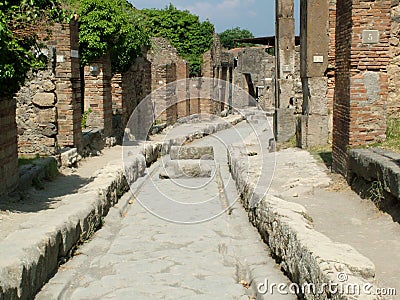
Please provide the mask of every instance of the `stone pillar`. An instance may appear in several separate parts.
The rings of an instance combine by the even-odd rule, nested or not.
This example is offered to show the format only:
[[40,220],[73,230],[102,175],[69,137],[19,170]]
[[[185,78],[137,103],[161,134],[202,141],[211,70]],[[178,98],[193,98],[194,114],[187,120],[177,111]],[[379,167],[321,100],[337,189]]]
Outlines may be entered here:
[[110,56],[106,55],[93,61],[90,65],[85,67],[85,112],[90,108],[92,112],[88,114],[86,125],[87,127],[92,128],[99,127],[104,129],[104,136],[110,136],[112,132],[112,105],[111,82],[111,63]]
[[[275,83],[276,87],[275,112],[274,122],[275,136],[278,142],[285,142],[295,135],[296,127],[294,112],[293,108],[288,108],[291,100],[295,98],[294,85],[295,58],[294,1],[292,0],[276,0],[276,72],[276,79]],[[280,121],[284,119],[284,124]]]
[[18,157],[17,136],[16,113],[16,100],[11,97],[0,96],[0,126],[1,130],[0,139],[0,195],[2,195],[12,191],[17,188],[18,182]]
[[302,115],[299,121],[298,145],[304,148],[320,145],[326,145],[328,141],[328,102],[327,98],[328,90],[328,80],[325,74],[328,66],[329,38],[329,4],[328,0],[301,0],[301,76],[303,88],[303,102]]
[[222,66],[221,79],[222,82],[221,83],[222,85],[221,94],[219,97],[219,101],[221,101],[221,102],[219,106],[219,113],[225,109],[225,103],[227,107],[228,106],[229,96],[229,66]]
[[336,47],[336,81],[334,106],[333,155],[333,170],[348,176],[348,149],[355,146],[361,146],[381,141],[385,138],[386,122],[386,105],[388,85],[387,67],[389,62],[389,45],[391,18],[390,19],[391,0],[366,1],[337,0]]

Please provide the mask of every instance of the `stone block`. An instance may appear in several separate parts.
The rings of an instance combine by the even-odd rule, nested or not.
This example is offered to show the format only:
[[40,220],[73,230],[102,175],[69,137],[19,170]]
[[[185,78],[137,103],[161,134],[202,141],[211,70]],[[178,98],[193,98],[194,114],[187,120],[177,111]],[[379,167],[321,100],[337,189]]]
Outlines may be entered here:
[[370,182],[375,181],[380,181],[383,188],[397,198],[400,199],[400,169],[399,165],[400,159],[400,155],[391,151],[377,148],[372,148],[368,149],[353,149],[349,151],[349,169],[351,174],[361,177]]
[[40,107],[51,107],[55,105],[55,97],[54,93],[36,93],[32,100],[33,104]]
[[329,120],[329,116],[313,115],[306,116],[302,116],[298,118],[297,129],[297,137],[298,145],[303,148],[307,148],[317,146],[322,146],[328,144],[329,133],[328,124]]
[[215,167],[214,163],[210,161],[202,160],[195,161],[191,160],[170,160],[164,159],[163,168],[159,175],[162,179],[185,178],[206,178],[211,176]]
[[214,158],[214,151],[212,146],[197,147],[181,146],[172,146],[170,150],[170,155],[172,160],[178,160],[183,159],[185,160],[190,159],[194,159],[213,160]]
[[44,81],[43,82],[42,87],[45,92],[51,92],[55,90],[56,88],[55,84],[50,80],[46,80]]
[[276,111],[274,119],[274,128],[276,129],[276,133],[275,131],[277,141],[281,143],[286,142],[292,138],[296,133],[296,118],[294,114],[294,109],[290,108],[281,108]]
[[78,161],[79,156],[76,148],[68,149],[70,148],[66,148],[61,150],[61,165],[65,167],[71,167],[75,165]]
[[37,123],[41,124],[54,123],[56,122],[56,110],[55,108],[51,108],[49,109],[42,109],[38,111],[36,116],[35,118]]

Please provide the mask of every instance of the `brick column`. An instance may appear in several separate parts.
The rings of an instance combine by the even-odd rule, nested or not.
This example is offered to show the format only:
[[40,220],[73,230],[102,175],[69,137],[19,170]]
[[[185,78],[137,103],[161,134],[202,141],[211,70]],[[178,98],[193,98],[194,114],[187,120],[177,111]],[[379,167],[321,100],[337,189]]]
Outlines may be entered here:
[[13,191],[18,186],[18,157],[17,136],[16,113],[16,100],[11,97],[6,97],[0,96],[0,126],[1,130],[0,139],[0,195]]
[[287,108],[290,102],[290,99],[295,97],[294,87],[295,57],[294,2],[293,0],[276,0],[276,82],[275,80],[276,87],[275,91],[276,91],[275,107],[276,111],[274,119],[274,127],[276,140],[280,142],[285,142],[295,135],[296,127],[294,112],[293,110]]
[[336,80],[334,112],[333,151],[333,169],[348,176],[348,147],[367,145],[385,139],[386,122],[385,111],[388,84],[387,73],[387,66],[389,62],[389,40],[391,19],[390,18],[391,0],[367,1],[337,0],[336,49]]
[[328,65],[327,75],[328,79],[328,113],[329,121],[328,125],[329,135],[329,140],[332,141],[333,121],[333,105],[334,101],[335,79],[335,71],[336,67],[335,54],[336,48],[335,50],[336,30],[336,0],[329,0],[329,42]]
[[190,79],[189,85],[190,103],[190,115],[197,114],[201,113],[200,112],[200,94],[201,84],[199,79]]
[[177,81],[178,79],[179,83],[177,86],[177,101],[178,99],[177,108],[178,118],[180,118],[188,116],[190,112],[190,98],[188,97],[189,73],[189,64],[184,61],[178,61],[177,64]]
[[104,136],[110,136],[112,132],[112,105],[111,82],[111,63],[110,56],[106,55],[93,61],[90,65],[85,67],[85,110],[91,109],[92,111],[88,116],[86,125],[90,128],[99,127],[104,128]]
[[56,56],[57,61],[55,71],[56,78],[57,116],[58,129],[57,140],[59,146],[71,146],[79,148],[82,140],[81,119],[81,96],[80,89],[81,85],[80,72],[79,49],[79,35],[78,22],[73,20],[69,25],[56,24],[53,31],[53,35],[56,41]]
[[298,144],[304,148],[321,145],[326,145],[328,141],[328,102],[327,98],[328,90],[328,80],[325,74],[328,66],[329,38],[329,4],[327,0],[301,0],[301,7],[301,76],[303,88],[303,99],[302,116],[299,121],[299,135]]
[[178,114],[177,107],[177,96],[176,92],[177,88],[176,82],[177,78],[177,67],[176,63],[172,63],[172,64],[167,65],[166,72],[166,82],[167,86],[166,95],[166,101],[167,107],[166,111],[167,123],[169,125],[176,123],[177,118]]

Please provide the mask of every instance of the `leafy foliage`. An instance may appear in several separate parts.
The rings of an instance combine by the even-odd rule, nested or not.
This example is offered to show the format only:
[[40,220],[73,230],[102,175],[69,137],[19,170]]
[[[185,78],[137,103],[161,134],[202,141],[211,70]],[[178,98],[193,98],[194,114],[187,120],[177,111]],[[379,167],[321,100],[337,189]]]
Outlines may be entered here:
[[190,72],[192,76],[200,74],[203,53],[211,48],[214,31],[214,26],[208,21],[200,22],[199,17],[192,14],[187,10],[183,11],[177,9],[171,4],[164,9],[145,9],[141,11],[148,17],[144,19],[151,36],[160,36],[166,38],[177,49],[180,56],[187,60],[190,64]]
[[40,45],[38,42],[37,32],[45,30],[49,25],[49,21],[60,21],[65,18],[64,11],[61,9],[59,0],[17,0],[12,1],[0,1],[0,53],[0,95],[12,95],[16,93],[25,80],[27,72],[32,69],[40,69],[46,67],[46,57],[39,54]]
[[142,46],[149,44],[149,40],[148,36],[143,28],[141,20],[142,16],[139,12],[129,5],[126,0],[81,0],[78,5],[78,13],[80,17],[80,33],[79,37],[81,49],[81,63],[86,66],[94,59],[110,52],[113,72],[123,72],[127,70],[136,58],[140,55]]
[[[234,40],[237,39],[250,38],[254,38],[253,34],[248,30],[246,29],[241,29],[240,27],[236,27],[234,28],[225,30],[225,31],[219,34],[220,39],[221,43],[222,46],[228,49],[231,49],[235,47],[235,43]],[[237,45],[239,46],[243,46],[244,44],[242,43]]]

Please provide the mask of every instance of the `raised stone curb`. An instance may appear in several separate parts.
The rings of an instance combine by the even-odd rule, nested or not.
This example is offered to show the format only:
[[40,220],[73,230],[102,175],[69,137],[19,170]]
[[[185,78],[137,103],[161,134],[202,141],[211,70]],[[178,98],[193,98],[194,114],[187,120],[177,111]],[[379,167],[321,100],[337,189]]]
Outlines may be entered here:
[[[57,270],[59,264],[66,261],[78,244],[89,238],[101,225],[103,218],[109,210],[129,188],[127,182],[133,182],[145,174],[146,166],[149,166],[158,159],[160,152],[169,153],[171,145],[177,145],[184,141],[190,141],[216,131],[225,129],[242,121],[243,117],[238,115],[225,122],[218,123],[211,126],[206,125],[203,129],[172,140],[165,141],[161,143],[147,144],[129,159],[129,163],[125,162],[123,167],[120,160],[112,162],[97,172],[93,181],[79,190],[76,194],[65,196],[62,200],[62,205],[55,209],[48,209],[30,218],[20,226],[20,230],[10,234],[6,239],[0,241],[0,299],[31,299]],[[122,211],[127,208],[127,200],[125,196]],[[126,172],[131,178],[125,178],[124,167]]]
[[[248,212],[249,218],[269,246],[277,261],[281,262],[281,266],[292,281],[300,286],[310,283],[316,285],[318,293],[305,293],[304,298],[309,299],[383,299],[377,296],[367,294],[363,291],[364,287],[371,287],[370,291],[374,290],[373,285],[375,273],[375,267],[373,263],[349,245],[334,242],[314,229],[312,220],[304,207],[298,204],[285,201],[271,195],[262,195],[259,189],[253,184],[247,166],[242,163],[249,158],[245,146],[233,145],[228,148],[228,158],[232,176],[242,197],[242,203]],[[330,294],[328,290],[319,290],[324,285],[335,284],[346,287],[356,285],[360,287],[360,296],[353,295],[340,290],[335,294]],[[340,281],[342,274],[346,281]],[[253,285],[258,284],[256,279]]]
[[398,199],[400,198],[400,154],[391,151],[378,148],[372,148],[368,149],[353,149],[349,151],[349,161],[350,179],[355,175],[361,177],[370,182],[375,181],[380,181],[384,189]]
[[58,171],[57,168],[57,160],[53,157],[47,157],[45,158],[40,158],[36,159],[33,163],[25,165],[19,166],[19,190],[25,190],[31,187],[36,184],[40,184],[41,180],[46,179],[52,179],[57,176]]

